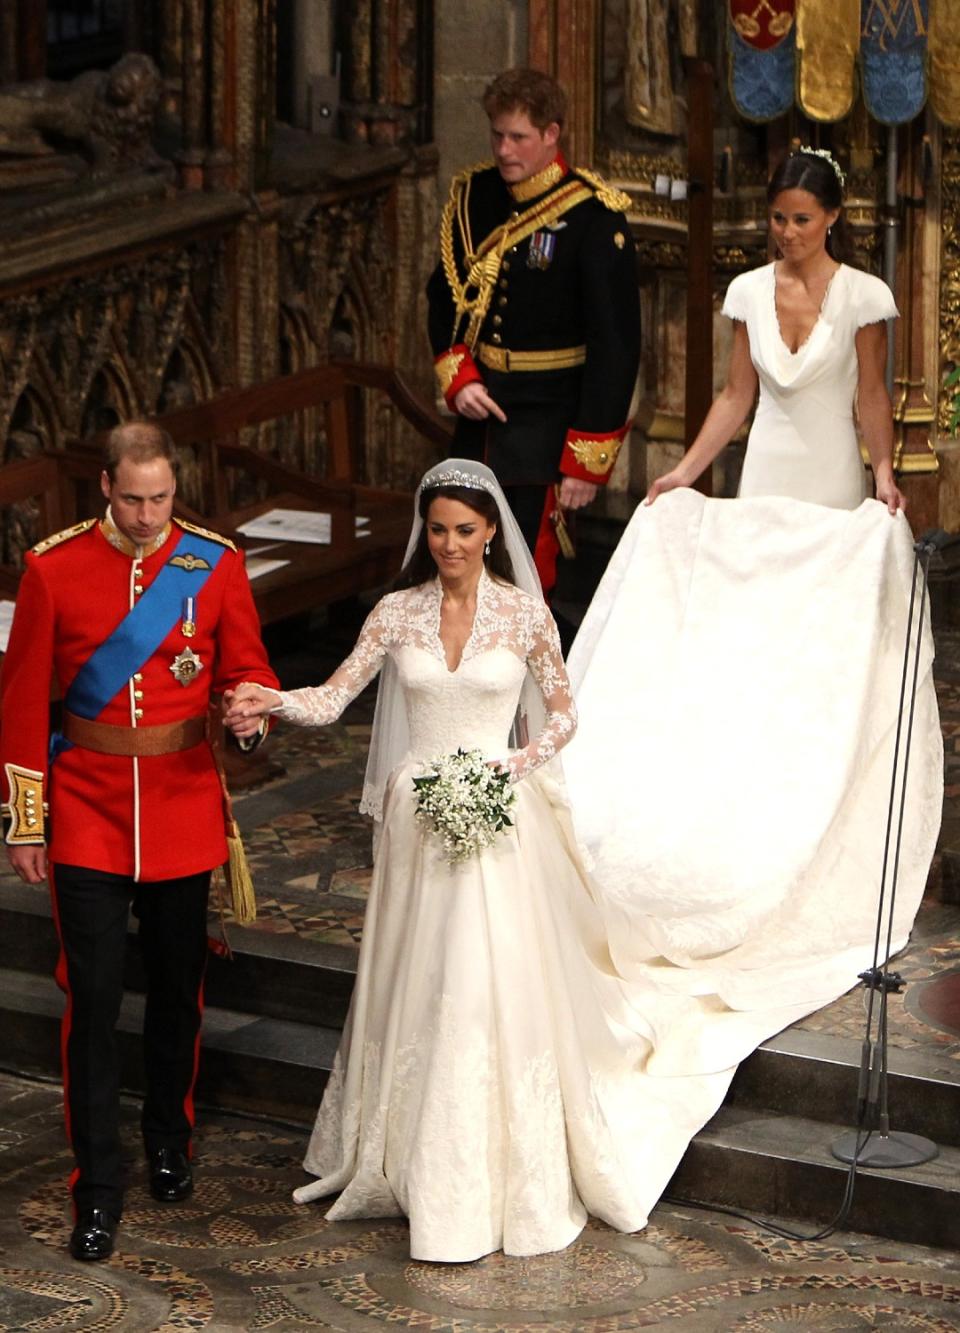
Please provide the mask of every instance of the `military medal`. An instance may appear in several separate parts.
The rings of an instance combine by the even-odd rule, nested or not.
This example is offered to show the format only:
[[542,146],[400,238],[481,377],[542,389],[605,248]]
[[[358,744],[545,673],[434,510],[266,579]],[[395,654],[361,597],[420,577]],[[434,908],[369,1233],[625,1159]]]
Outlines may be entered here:
[[556,245],[556,235],[550,230],[540,230],[533,233],[530,240],[527,258],[527,266],[533,269],[546,270],[549,266],[553,257]]
[[200,658],[190,647],[185,647],[173,660],[169,668],[174,677],[182,686],[186,686],[193,682],[203,668],[203,664]]
[[181,627],[181,631],[184,637],[191,638],[195,635],[196,631],[195,609],[195,599],[191,596],[183,598],[183,615]]

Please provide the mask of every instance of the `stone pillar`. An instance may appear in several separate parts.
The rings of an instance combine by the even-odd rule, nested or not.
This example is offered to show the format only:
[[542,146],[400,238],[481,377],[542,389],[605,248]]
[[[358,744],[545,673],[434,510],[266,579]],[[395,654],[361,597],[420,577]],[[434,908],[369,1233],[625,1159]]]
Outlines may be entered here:
[[445,198],[451,175],[467,166],[490,157],[488,124],[479,101],[488,82],[504,69],[527,63],[527,0],[502,0],[495,6],[465,5],[462,0],[436,0],[434,98],[434,138],[439,149],[438,178],[441,197]]
[[206,188],[212,190],[227,190],[235,187],[234,152],[236,137],[236,26],[234,5],[226,0],[213,0],[210,11],[209,47],[210,51],[209,146],[206,156],[204,174]]
[[182,147],[178,160],[180,187],[187,190],[197,190],[203,187],[203,168],[206,146],[205,20],[203,0],[182,0],[182,82],[181,101]]

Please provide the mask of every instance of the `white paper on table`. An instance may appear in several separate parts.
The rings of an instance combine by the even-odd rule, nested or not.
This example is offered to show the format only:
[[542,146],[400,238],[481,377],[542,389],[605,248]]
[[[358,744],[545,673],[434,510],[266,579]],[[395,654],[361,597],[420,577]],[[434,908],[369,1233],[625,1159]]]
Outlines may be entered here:
[[268,559],[256,556],[246,558],[246,569],[249,580],[255,579],[290,564],[290,560],[278,559]]
[[15,602],[3,598],[0,602],[0,652],[6,652],[15,608]]
[[278,508],[269,511],[240,525],[238,530],[247,536],[285,541],[328,545],[331,541],[332,524],[330,513]]

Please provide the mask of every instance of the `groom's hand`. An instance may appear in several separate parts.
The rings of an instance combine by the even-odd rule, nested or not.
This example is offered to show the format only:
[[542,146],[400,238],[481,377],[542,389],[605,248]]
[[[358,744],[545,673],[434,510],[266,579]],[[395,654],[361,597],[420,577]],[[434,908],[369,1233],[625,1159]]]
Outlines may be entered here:
[[482,383],[475,381],[464,386],[454,397],[454,407],[459,414],[473,420],[483,420],[492,415],[502,422],[507,422],[506,414],[490,395]]
[[575,477],[565,476],[561,482],[558,498],[559,507],[563,510],[573,510],[581,508],[591,503],[595,498],[599,489],[597,485]]

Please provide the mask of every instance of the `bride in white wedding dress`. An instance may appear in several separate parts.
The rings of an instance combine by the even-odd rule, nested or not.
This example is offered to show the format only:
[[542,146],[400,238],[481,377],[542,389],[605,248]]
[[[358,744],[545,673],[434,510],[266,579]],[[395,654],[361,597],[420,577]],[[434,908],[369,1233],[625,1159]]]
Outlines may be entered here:
[[[576,850],[559,775],[549,763],[575,732],[575,711],[552,617],[543,600],[533,563],[492,472],[477,463],[453,459],[423,477],[405,568],[410,585],[383,598],[368,617],[353,653],[324,686],[277,693],[242,685],[231,699],[226,721],[241,736],[267,711],[300,725],[329,724],[383,667],[363,805],[377,820],[375,863],[351,1011],[304,1164],[318,1181],[296,1192],[299,1202],[341,1192],[326,1216],[332,1219],[406,1214],[413,1258],[464,1262],[498,1249],[522,1256],[564,1248],[579,1234],[589,1211],[627,1232],[643,1226],[651,1204],[645,1144],[651,1131],[648,1102],[638,1096],[649,1039],[645,1022],[637,1022],[609,957],[601,922]],[[508,768],[518,796],[513,826],[478,856],[451,867],[439,840],[414,820],[414,779],[435,757],[471,746]],[[508,739],[520,701],[530,740],[513,750]]]
[[[794,696],[757,691],[758,672],[782,669],[811,626],[764,622],[776,594],[767,584],[739,664],[718,638],[691,633],[740,584],[737,546],[704,577],[700,531],[713,523],[716,550],[735,533],[723,507],[685,490],[647,511],[611,565],[574,654],[589,726],[570,747],[576,835],[557,754],[575,736],[576,713],[554,626],[524,542],[491,472],[475,462],[447,460],[421,481],[402,587],[373,608],[352,654],[324,686],[281,693],[243,684],[228,702],[227,723],[242,737],[269,711],[300,726],[331,723],[379,669],[382,673],[362,806],[376,818],[375,864],[350,1014],[304,1162],[316,1180],[295,1192],[300,1203],[339,1193],[326,1215],[331,1220],[407,1215],[413,1258],[462,1263],[499,1249],[516,1256],[555,1251],[574,1241],[590,1213],[623,1232],[642,1228],[690,1140],[721,1103],[737,1061],[763,1039],[848,988],[870,960],[871,912],[877,882],[875,797],[889,752],[889,661],[904,623],[898,585],[905,524],[872,505],[883,525],[862,524],[862,555],[839,592],[822,599],[823,613],[846,615],[845,595],[870,569],[893,590],[863,615],[834,696],[820,717],[801,673],[825,665],[813,646],[786,681]],[[478,856],[451,867],[439,840],[415,820],[413,779],[438,756],[469,745],[507,767],[518,794],[513,826]],[[901,944],[916,908],[936,821],[908,818],[896,939]],[[936,718],[925,705],[918,716],[917,811],[936,803]],[[752,771],[766,728],[775,726],[779,771]],[[818,770],[818,745],[839,726],[841,761],[827,776]],[[709,660],[724,702],[698,700],[693,673]],[[863,696],[861,742],[842,718],[855,692]],[[843,535],[821,524],[813,538],[833,556]],[[509,745],[518,706],[528,743]],[[695,590],[695,601],[678,611],[677,587]],[[745,710],[760,705],[753,729]]]

